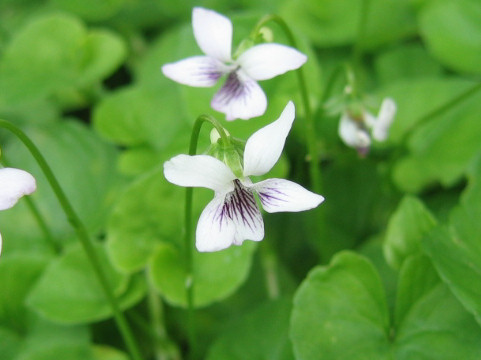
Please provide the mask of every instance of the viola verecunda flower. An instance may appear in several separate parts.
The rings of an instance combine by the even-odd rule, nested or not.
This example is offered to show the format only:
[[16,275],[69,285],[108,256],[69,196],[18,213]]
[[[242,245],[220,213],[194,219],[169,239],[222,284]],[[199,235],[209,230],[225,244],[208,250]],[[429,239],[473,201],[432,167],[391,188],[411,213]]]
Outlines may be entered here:
[[274,165],[281,155],[286,138],[291,128],[295,114],[294,104],[290,101],[279,118],[275,121],[254,133],[247,141],[244,152],[242,176],[238,176],[223,162],[209,155],[179,155],[164,163],[164,174],[167,180],[174,184],[189,187],[205,187],[215,191],[214,199],[209,203],[203,211],[198,222],[196,232],[196,246],[199,251],[217,251],[227,248],[233,244],[240,245],[245,240],[261,241],[264,236],[264,223],[256,199],[256,195],[264,208],[268,213],[281,212],[297,212],[317,207],[325,199],[321,196],[311,192],[296,183],[283,179],[274,178],[254,183],[248,177],[266,174]]
[[[0,210],[5,210],[13,207],[22,196],[31,194],[36,190],[36,181],[32,175],[25,171],[13,168],[2,168],[0,171]],[[2,238],[0,233],[0,254],[2,247]]]
[[226,17],[211,10],[194,7],[192,17],[194,36],[198,45],[205,55],[192,57],[162,66],[163,73],[171,79],[183,84],[196,87],[210,87],[216,84],[219,79],[226,74],[226,81],[219,91],[213,97],[211,105],[214,109],[225,114],[227,120],[242,119],[246,120],[264,114],[267,106],[267,99],[257,81],[270,79],[285,72],[296,69],[303,65],[307,59],[305,55],[293,48],[281,44],[267,43],[256,45],[241,53],[237,58],[233,59],[231,53],[233,28],[230,20]]
[[385,141],[387,138],[389,129],[392,124],[396,110],[396,103],[390,98],[385,98],[382,103],[377,117],[366,111],[363,111],[361,115],[357,117],[350,114],[348,110],[344,112],[341,118],[339,126],[339,135],[346,145],[356,148],[360,154],[365,155],[368,151],[372,141],[372,138],[378,141]]

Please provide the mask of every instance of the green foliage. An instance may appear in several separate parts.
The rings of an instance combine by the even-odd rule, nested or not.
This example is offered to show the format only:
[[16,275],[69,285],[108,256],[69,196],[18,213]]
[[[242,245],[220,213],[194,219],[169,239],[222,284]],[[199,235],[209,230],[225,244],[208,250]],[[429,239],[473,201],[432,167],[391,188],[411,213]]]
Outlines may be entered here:
[[[91,281],[96,279],[92,266],[83,250],[78,244],[69,249],[59,258],[50,264],[32,290],[27,300],[29,307],[48,319],[59,322],[75,324],[92,322],[111,317],[111,309],[98,281]],[[145,294],[145,287],[139,279],[131,278],[114,270],[109,263],[104,250],[100,245],[96,249],[108,280],[112,287],[115,297],[119,299],[121,307],[126,308],[137,302]]]
[[344,358],[367,359],[400,359],[425,358],[448,359],[458,356],[468,359],[475,359],[481,355],[481,347],[478,340],[481,335],[481,330],[473,318],[460,304],[444,284],[440,283],[427,259],[420,256],[411,256],[404,263],[399,275],[399,282],[395,323],[391,325],[383,288],[376,270],[367,260],[356,254],[345,252],[335,256],[329,267],[314,269],[300,287],[294,299],[294,306],[291,322],[291,335],[297,359],[335,359]]
[[[112,290],[142,351],[142,360],[188,358],[194,360],[441,359],[481,359],[481,141],[481,88],[477,76],[481,74],[481,3],[477,0],[301,0],[262,1],[56,0],[5,0],[0,2],[0,117],[20,127],[40,149],[91,238]],[[132,358],[115,327],[114,316],[92,266],[71,224],[37,164],[18,139],[2,129],[0,136],[2,166],[23,169],[35,175],[37,192],[0,215],[0,360],[126,360]],[[255,131],[277,119],[289,99],[296,104],[296,118],[280,160],[268,175],[250,179],[287,178],[313,190],[306,139],[314,130],[325,201],[317,211],[264,215],[266,237],[260,245],[249,241],[219,252],[193,254],[193,275],[188,273],[184,220],[184,189],[166,181],[162,165],[175,155],[188,152],[192,126],[200,114],[212,115],[235,137],[245,142]],[[261,18],[271,12],[282,16],[308,60],[303,69],[314,128],[306,128],[307,115],[295,71],[259,83],[269,100],[266,114],[247,121],[225,122],[224,115],[211,109],[210,101],[225,79],[211,88],[195,88],[176,83],[163,75],[161,65],[202,54],[192,32],[191,15],[193,6],[207,7],[225,15],[234,22],[233,53]],[[397,112],[386,142],[374,141],[366,155],[346,146],[339,138],[339,120],[348,103],[377,115],[382,100],[388,96],[396,102]],[[194,190],[192,230],[214,194],[209,189]],[[291,45],[280,24],[267,22],[264,29],[276,43]],[[202,126],[197,153],[205,154],[209,146],[209,125]],[[187,289],[192,285],[195,311],[187,311]],[[197,330],[197,347],[190,336]]]

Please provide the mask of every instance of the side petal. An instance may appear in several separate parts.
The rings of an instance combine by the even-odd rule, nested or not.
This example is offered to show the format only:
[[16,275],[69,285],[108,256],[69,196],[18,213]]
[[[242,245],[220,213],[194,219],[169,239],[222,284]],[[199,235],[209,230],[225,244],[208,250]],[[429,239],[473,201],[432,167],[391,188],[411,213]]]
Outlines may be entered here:
[[225,83],[221,88],[214,96],[211,103],[212,108],[226,115],[226,120],[244,119],[245,120],[262,115],[265,111],[267,107],[267,99],[263,91],[257,82],[245,76],[240,71],[230,73]]
[[13,207],[22,196],[32,194],[36,189],[36,182],[34,177],[29,173],[20,169],[10,168],[2,168],[0,171],[0,210],[4,210]]
[[247,188],[242,186],[237,179],[234,191],[228,193],[216,194],[215,198],[209,203],[202,213],[197,226],[196,233],[196,246],[199,251],[205,252],[222,250],[233,244],[240,245],[246,240],[261,241],[264,236],[264,226],[262,217],[256,203],[252,192]]
[[213,157],[206,155],[178,155],[164,163],[164,175],[168,181],[179,186],[192,187],[203,187],[211,189],[215,191],[227,191],[232,189],[231,181],[236,177],[229,168],[221,161]]
[[351,147],[359,149],[364,149],[369,147],[371,143],[370,137],[366,130],[362,129],[356,122],[356,121],[350,118],[348,114],[345,113],[341,118],[338,131],[341,138],[345,144]]
[[269,179],[252,185],[251,188],[257,192],[261,201],[263,207],[268,213],[281,212],[299,212],[317,207],[324,199],[322,196],[314,193],[293,182],[282,179]]
[[237,62],[246,73],[250,77],[256,80],[267,80],[291,70],[297,69],[307,61],[307,56],[295,49],[281,44],[268,43],[254,46],[241,54],[237,60]]
[[376,121],[373,128],[373,138],[379,141],[384,141],[387,139],[388,133],[394,119],[394,116],[396,112],[396,105],[393,99],[389,98],[383,99],[383,101]]
[[255,132],[247,141],[244,154],[244,176],[257,175],[262,175],[268,172],[278,160],[282,152],[286,138],[292,126],[295,115],[295,106],[291,100],[286,106],[279,118],[275,121]]
[[206,56],[196,56],[194,57],[190,57],[176,62],[163,65],[161,69],[165,76],[179,83],[195,87],[212,87],[224,73],[225,67],[221,62],[213,58]]
[[193,10],[192,17],[193,30],[196,41],[202,51],[207,55],[223,62],[227,62],[231,60],[231,54],[232,34],[233,30],[231,21],[226,17],[214,11],[196,6]]

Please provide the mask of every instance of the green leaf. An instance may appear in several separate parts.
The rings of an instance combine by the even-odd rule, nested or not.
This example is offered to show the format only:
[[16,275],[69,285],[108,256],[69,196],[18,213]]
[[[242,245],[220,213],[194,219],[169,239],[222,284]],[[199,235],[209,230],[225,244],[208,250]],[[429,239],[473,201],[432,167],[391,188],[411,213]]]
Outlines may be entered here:
[[[473,159],[481,147],[477,134],[481,131],[481,124],[476,116],[481,110],[481,93],[477,93],[462,102],[434,117],[430,118],[421,125],[417,127],[415,132],[408,139],[409,154],[397,162],[393,171],[394,182],[403,190],[409,192],[417,192],[429,185],[439,182],[445,186],[452,186],[464,175]],[[451,100],[456,95],[450,95]],[[396,121],[402,121],[400,117]]]
[[112,33],[97,31],[89,32],[81,22],[74,17],[63,14],[55,14],[35,18],[28,22],[22,30],[16,33],[6,49],[0,61],[0,108],[6,108],[18,106],[37,99],[44,99],[57,93],[61,98],[73,91],[82,90],[107,76],[124,60],[126,54],[124,42]]
[[464,92],[475,84],[474,82],[460,79],[427,78],[419,79],[400,80],[389,84],[379,93],[381,97],[389,96],[396,100],[397,110],[394,121],[389,134],[388,141],[398,144],[408,131],[413,131],[419,120],[447,103]]
[[102,345],[97,345],[93,347],[94,359],[97,360],[129,360],[129,357],[124,353],[114,348]]
[[[303,0],[294,2],[286,2],[281,13],[289,25],[308,35],[315,45],[325,47],[351,44],[356,42],[361,15],[362,0]],[[385,44],[391,43],[415,32],[415,20],[414,15],[407,2],[398,0],[370,0],[366,21],[366,33],[362,43],[363,48],[373,49]]]
[[379,78],[380,84],[389,84],[408,78],[412,79],[429,78],[435,78],[442,74],[442,66],[432,58],[425,48],[418,44],[409,44],[396,47],[380,54],[377,58],[375,64],[376,72]]
[[[247,242],[240,246],[233,246],[225,250],[211,253],[202,253],[195,251],[194,256],[194,275],[193,279],[194,293],[194,303],[198,308],[223,299],[232,294],[246,279],[249,272],[253,253],[256,247],[254,242]],[[186,306],[186,284],[192,281],[186,270],[183,254],[170,244],[163,244],[158,246],[150,265],[151,275],[154,284],[158,291],[169,303],[179,306]]]
[[395,321],[395,326],[389,324],[389,317],[380,280],[372,265],[360,256],[353,253],[343,252],[334,257],[329,267],[319,267],[313,270],[297,291],[294,300],[294,307],[291,319],[291,337],[297,359],[378,359],[382,360],[439,359],[445,360],[458,358],[474,360],[481,356],[481,329],[472,316],[463,307],[444,284],[440,283],[429,261],[424,256],[410,256],[404,261],[400,274]]
[[[121,182],[115,168],[117,152],[114,147],[105,143],[85,126],[77,122],[69,121],[41,127],[32,127],[26,130],[27,134],[43,154],[77,213],[84,223],[89,231],[96,232],[103,227],[109,210]],[[8,159],[11,166],[23,169],[32,173],[37,181],[37,190],[31,197],[35,202],[53,234],[56,239],[65,241],[74,236],[74,232],[42,172],[31,155],[19,141],[15,141],[2,148],[2,152]],[[28,208],[19,203],[16,207],[2,214],[2,232],[4,239],[13,238],[15,242],[5,241],[6,251],[13,249],[24,251],[34,251],[38,248],[41,237],[36,224]],[[23,224],[23,226],[11,226],[11,224]]]
[[[112,311],[94,270],[84,250],[79,245],[75,245],[66,251],[63,256],[50,264],[29,296],[27,302],[30,307],[47,318],[62,323],[84,323],[106,319],[112,315]],[[134,283],[130,284],[128,276],[120,274],[113,269],[102,246],[98,245],[95,248],[108,281],[113,290],[114,294],[119,301],[122,308],[126,308],[138,301],[143,294]],[[135,290],[131,291],[133,285]]]
[[394,268],[399,269],[404,261],[408,256],[417,254],[421,252],[421,241],[437,223],[435,219],[421,201],[414,197],[406,196],[401,202],[396,211],[391,217],[388,224],[384,245],[384,252],[387,262]]
[[14,359],[14,357],[19,351],[21,347],[21,337],[14,331],[4,327],[0,326],[0,354],[6,359]]
[[67,12],[73,13],[87,20],[96,21],[107,19],[119,11],[125,2],[125,0],[55,0],[50,0],[52,5]]
[[292,305],[289,300],[284,299],[272,301],[260,305],[237,321],[231,324],[216,341],[210,350],[206,360],[227,360],[240,359],[260,360],[264,359],[275,360],[294,360],[294,358],[288,336],[289,317]]
[[311,271],[298,290],[294,298],[294,306],[291,318],[291,328],[290,335],[293,342],[296,359],[347,359],[351,358],[360,359],[388,359],[390,351],[388,339],[389,330],[389,316],[384,292],[381,281],[374,267],[364,258],[349,252],[340,252],[333,258],[329,267],[318,267]]
[[438,359],[442,360],[457,359],[465,359],[476,360],[481,356],[481,345],[479,341],[481,334],[481,329],[472,316],[461,305],[444,284],[438,282],[437,277],[428,261],[422,257],[406,259],[401,274],[398,302],[399,310],[396,314],[399,324],[396,332],[394,348],[395,354],[395,359],[408,360],[417,358],[424,359]]
[[95,109],[93,119],[96,130],[105,137],[123,145],[149,145],[158,150],[163,150],[170,144],[175,141],[180,132],[186,132],[187,124],[182,109],[178,107],[179,101],[177,94],[167,89],[151,89],[143,87],[133,87],[131,88],[123,89],[105,98]]
[[176,242],[180,244],[182,240],[183,216],[183,201],[185,194],[185,190],[167,182],[163,175],[163,168],[158,167],[132,183],[120,197],[110,216],[107,229],[107,249],[114,265],[125,272],[133,272],[144,268],[149,260],[154,254],[156,246],[163,242]]
[[440,284],[440,280],[430,260],[421,254],[415,254],[407,256],[400,269],[395,312],[394,323],[398,328],[409,313],[423,297],[430,293],[434,288]]
[[24,332],[27,326],[26,310],[24,302],[27,295],[40,276],[48,261],[47,257],[34,254],[16,254],[18,255],[2,256],[0,263],[0,283],[2,287],[0,294],[0,325],[9,327],[20,333]]
[[475,0],[448,0],[444,1],[432,1],[425,5],[420,14],[420,31],[429,49],[435,57],[448,67],[457,71],[481,74],[481,54],[479,50],[481,46],[481,23],[478,21],[481,16],[481,4]]

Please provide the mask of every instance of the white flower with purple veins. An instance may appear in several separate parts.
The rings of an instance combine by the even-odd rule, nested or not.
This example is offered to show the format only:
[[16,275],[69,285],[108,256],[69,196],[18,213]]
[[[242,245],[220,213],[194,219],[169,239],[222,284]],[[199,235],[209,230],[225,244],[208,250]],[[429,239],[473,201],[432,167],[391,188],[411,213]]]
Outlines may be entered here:
[[387,98],[383,100],[377,117],[366,111],[364,111],[357,119],[346,110],[343,114],[339,126],[339,134],[342,140],[349,146],[356,148],[360,154],[365,155],[368,151],[372,141],[371,140],[372,138],[378,141],[385,141],[387,138],[389,129],[393,121],[396,110],[396,105],[393,99]]
[[204,209],[197,224],[196,237],[196,246],[199,251],[217,251],[227,248],[233,244],[240,245],[245,240],[261,241],[264,236],[264,223],[255,196],[256,194],[265,211],[270,213],[287,211],[296,212],[315,208],[324,200],[322,196],[312,193],[296,183],[282,179],[270,179],[254,183],[250,180],[248,176],[259,176],[268,172],[278,160],[282,152],[286,138],[292,125],[295,114],[294,104],[289,102],[279,119],[254,133],[247,141],[244,152],[243,165],[243,173],[241,177],[237,177],[227,165],[216,158],[206,155],[179,155],[164,163],[164,174],[168,181],[177,185],[189,187],[205,187],[215,191],[214,199]]
[[264,114],[267,106],[266,96],[257,81],[270,79],[285,72],[299,68],[306,62],[307,57],[295,49],[281,44],[269,43],[255,45],[233,59],[231,53],[233,28],[231,21],[226,17],[211,10],[195,7],[192,16],[194,36],[198,45],[205,55],[192,57],[162,66],[163,73],[171,79],[183,84],[196,87],[212,87],[224,75],[228,76],[225,83],[212,99],[211,106],[216,110],[226,114],[226,120],[242,119],[246,120]]
[[[0,210],[5,210],[13,207],[22,196],[32,194],[36,188],[36,182],[33,176],[27,172],[22,170],[11,168],[2,168],[0,171]],[[2,238],[0,233],[0,254],[2,247]]]

